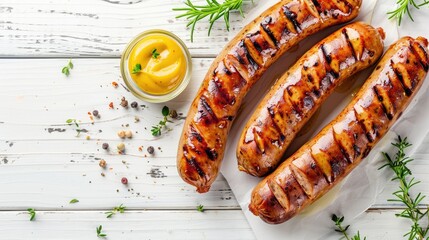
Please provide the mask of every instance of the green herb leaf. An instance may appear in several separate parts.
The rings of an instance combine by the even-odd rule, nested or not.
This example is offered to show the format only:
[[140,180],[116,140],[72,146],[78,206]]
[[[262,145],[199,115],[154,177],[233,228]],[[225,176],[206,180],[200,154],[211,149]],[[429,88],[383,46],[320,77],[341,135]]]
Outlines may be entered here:
[[200,205],[197,206],[197,211],[202,212],[204,212],[204,206],[200,204]]
[[28,220],[32,221],[34,220],[36,216],[36,212],[35,209],[31,208],[29,208],[27,209],[29,216],[30,214],[30,219]]
[[66,122],[67,124],[71,124],[74,120],[75,119],[67,119]]
[[248,0],[226,0],[220,4],[217,0],[206,0],[207,4],[205,5],[194,5],[190,0],[186,0],[185,5],[188,7],[180,8],[174,8],[173,11],[184,11],[184,13],[180,15],[176,16],[176,18],[186,18],[188,21],[187,27],[191,26],[191,42],[193,42],[193,36],[196,24],[196,23],[202,19],[207,18],[209,19],[210,27],[209,25],[208,35],[210,35],[211,30],[213,26],[214,22],[223,17],[228,32],[230,27],[229,20],[229,13],[232,11],[239,11],[241,16],[243,16],[242,6],[244,1],[250,1]]
[[136,74],[141,72],[142,68],[141,69],[141,64],[137,63],[134,67],[132,71],[132,74]]
[[80,127],[76,119],[67,119],[66,122],[69,126],[70,125],[74,124],[76,128],[77,129],[75,129],[77,133],[76,137],[77,136],[81,135],[79,134],[84,130],[80,129]]
[[413,186],[417,185],[420,182],[411,177],[412,173],[407,164],[413,161],[413,159],[407,156],[405,152],[406,148],[410,147],[411,145],[406,138],[402,139],[399,135],[397,141],[391,144],[398,149],[393,159],[389,154],[384,152],[382,153],[387,163],[380,168],[380,169],[388,167],[394,172],[395,176],[391,181],[399,181],[399,189],[393,193],[396,199],[389,199],[388,201],[403,203],[406,208],[395,216],[409,219],[412,223],[409,231],[403,236],[408,236],[409,240],[419,239],[418,240],[428,239],[429,231],[429,223],[427,223],[422,228],[422,218],[429,218],[429,208],[423,210],[419,208],[419,204],[426,196],[419,192],[414,199],[410,193]]
[[389,18],[390,19],[394,18],[398,19],[398,25],[401,25],[402,20],[404,15],[407,14],[412,21],[414,21],[414,20],[411,14],[410,7],[412,7],[418,10],[421,7],[429,4],[429,1],[425,0],[420,4],[417,4],[416,0],[397,0],[397,9],[388,12]]
[[97,237],[101,237],[104,238],[108,235],[104,233],[102,231],[102,225],[100,225],[97,227],[96,228]]
[[159,121],[158,125],[156,125],[152,126],[151,131],[153,136],[160,136],[162,133],[162,129],[165,128],[166,128],[167,122],[172,122],[168,120],[169,112],[170,114],[170,109],[166,106],[164,106],[161,112],[164,118],[162,119],[164,120]]
[[70,72],[70,69],[73,69],[74,66],[71,60],[72,59],[70,59],[67,65],[62,68],[62,73],[66,75],[67,76],[69,76]]
[[72,199],[72,201],[71,199],[69,203],[72,204],[77,203],[80,201],[77,199]]
[[155,59],[157,59],[160,54],[161,53],[158,53],[156,48],[155,47],[152,51],[152,57]]
[[107,215],[106,218],[110,218],[117,213],[124,213],[124,212],[126,208],[127,207],[123,206],[123,204],[122,204],[118,206],[113,208],[112,210],[105,213]]
[[162,114],[164,117],[168,116],[170,111],[168,107],[166,106],[165,105],[162,109]]
[[[354,240],[361,240],[361,237],[359,232],[358,230],[357,234],[351,237],[347,234],[347,230],[349,229],[350,225],[348,225],[344,227],[342,224],[344,220],[344,216],[343,215],[340,219],[337,215],[333,214],[331,218],[331,220],[335,223],[336,229],[334,229],[335,231],[343,234],[343,238],[341,239]],[[363,240],[366,240],[366,237],[364,237]]]

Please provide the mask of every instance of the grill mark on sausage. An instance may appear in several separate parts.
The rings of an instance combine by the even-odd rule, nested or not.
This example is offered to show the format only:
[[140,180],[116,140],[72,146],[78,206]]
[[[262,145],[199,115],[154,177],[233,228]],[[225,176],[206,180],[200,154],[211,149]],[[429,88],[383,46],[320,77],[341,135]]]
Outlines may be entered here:
[[[376,87],[377,86],[373,86],[372,90],[374,91],[375,95],[376,95],[379,102],[382,107],[382,109],[384,113],[389,120],[392,120],[393,119],[393,115],[387,111],[387,109],[384,103],[383,98],[379,93]],[[387,101],[389,101],[389,99],[384,99]]]
[[288,7],[286,6],[283,7],[283,12],[286,17],[293,25],[296,31],[299,32],[301,31],[300,25],[297,20],[297,16],[294,12],[290,11]]
[[275,106],[271,106],[266,108],[269,113],[274,126],[280,136],[280,142],[283,142],[285,140],[285,136],[281,130],[280,126],[278,126],[278,125],[274,118],[275,113],[273,107]]
[[258,64],[251,55],[250,56],[249,50],[244,42],[244,40],[242,40],[241,42],[240,40],[239,47],[242,48],[243,48],[245,55],[251,65],[254,69],[254,70],[258,70],[259,66]]
[[404,88],[404,90],[407,97],[411,96],[412,92],[412,90],[406,86],[406,82],[405,84],[404,79],[402,73],[399,72],[397,68],[395,68],[393,64],[394,64],[392,60],[391,61],[391,66],[393,70],[393,71],[401,83],[403,88]]
[[322,44],[320,47],[320,48],[322,51],[323,55],[325,59],[328,64],[331,64],[332,60],[331,56],[329,54],[328,55],[326,50],[325,48],[325,44]]
[[260,25],[265,33],[269,36],[271,40],[275,45],[277,48],[278,46],[278,41],[275,37],[272,31],[269,29],[268,24],[270,24],[272,21],[272,17],[266,17],[261,23]]
[[338,138],[337,140],[335,132],[333,129],[333,134],[334,144],[335,144],[339,147],[340,151],[343,156],[343,158],[347,160],[350,164],[351,163],[353,162],[353,158],[352,160],[351,157],[347,152],[341,141],[338,141]]
[[[410,43],[409,49],[419,60],[419,62],[422,66],[425,71],[428,72],[429,68],[429,65],[427,60],[429,57],[424,49],[419,43],[415,42],[414,43]],[[417,52],[414,46],[416,44],[417,44],[420,51],[424,53],[426,60],[424,59],[421,58],[423,57],[419,54]]]
[[232,106],[235,104],[236,100],[235,101],[235,96],[230,96],[226,88],[224,88],[223,83],[216,77],[215,76],[212,80],[214,84],[211,86],[216,89],[211,89],[216,92],[214,95],[214,103],[217,104],[221,105],[223,107],[227,104],[231,106]]
[[217,159],[218,155],[217,151],[215,149],[207,148],[206,147],[205,152],[206,154],[209,159],[213,161]]
[[364,130],[366,138],[367,138],[368,142],[372,143],[373,141],[374,143],[374,140],[371,135],[369,131],[366,127],[364,123],[363,124],[363,120],[359,119],[359,116],[354,107],[353,109],[355,116],[355,118],[362,129]]
[[195,161],[195,158],[188,159],[185,155],[185,158],[187,162],[187,164],[197,171],[197,172],[200,177],[204,177],[205,175],[204,171],[202,170],[197,161]]
[[259,35],[260,35],[260,31],[256,31],[255,33],[249,34],[248,33],[247,37],[253,45],[257,51],[261,53],[263,50],[262,46],[252,37]]
[[353,57],[354,57],[355,61],[358,61],[358,59],[354,48],[352,44],[348,35],[347,30],[345,27],[342,31],[342,33],[344,36],[349,47],[350,47]]
[[[316,0],[311,0],[315,7],[316,6],[318,10],[321,6],[320,3]],[[321,13],[320,11],[319,14]]]

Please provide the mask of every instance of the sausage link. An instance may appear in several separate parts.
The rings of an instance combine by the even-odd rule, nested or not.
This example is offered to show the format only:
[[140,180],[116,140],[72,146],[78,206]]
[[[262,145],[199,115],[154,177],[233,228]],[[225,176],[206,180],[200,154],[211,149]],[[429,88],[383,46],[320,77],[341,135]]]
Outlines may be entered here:
[[297,134],[332,92],[335,88],[352,75],[372,65],[382,55],[384,34],[381,29],[375,29],[371,26],[361,22],[356,22],[343,27],[317,44],[305,54],[276,82],[257,108],[247,123],[241,135],[236,152],[239,169],[255,176],[264,176],[273,171],[281,163],[282,157],[290,144]]
[[179,144],[177,160],[178,171],[183,180],[196,187],[198,192],[202,193],[207,192],[218,174],[221,162],[223,158],[228,132],[245,95],[253,84],[257,81],[270,65],[289,49],[307,36],[327,27],[349,21],[357,16],[361,5],[361,0],[281,0],[248,25],[228,44],[214,61],[209,70],[195,98],[190,107]]
[[421,37],[414,39],[410,37],[404,37],[391,46],[368,79],[346,108],[311,140],[304,145],[295,153],[278,167],[275,171],[260,182],[253,190],[249,207],[252,212],[268,223],[275,224],[285,222],[316,200],[341,181],[345,177],[365,158],[376,143],[380,140],[399,117],[411,101],[423,83],[428,71],[428,41]]

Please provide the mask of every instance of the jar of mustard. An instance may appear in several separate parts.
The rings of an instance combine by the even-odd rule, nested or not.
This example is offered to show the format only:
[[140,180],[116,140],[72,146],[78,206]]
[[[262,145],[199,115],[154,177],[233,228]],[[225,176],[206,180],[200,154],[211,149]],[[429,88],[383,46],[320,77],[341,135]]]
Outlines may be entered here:
[[191,56],[185,44],[175,35],[170,32],[163,30],[150,30],[142,33],[132,40],[127,46],[121,58],[121,73],[125,83],[131,92],[136,96],[144,101],[157,103],[169,101],[179,95],[186,87],[190,81],[192,65]]

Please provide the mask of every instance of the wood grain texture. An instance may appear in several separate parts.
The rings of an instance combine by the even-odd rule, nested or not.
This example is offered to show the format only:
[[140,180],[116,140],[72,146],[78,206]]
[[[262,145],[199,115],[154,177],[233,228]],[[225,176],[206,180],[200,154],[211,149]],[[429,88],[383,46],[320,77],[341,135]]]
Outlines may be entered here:
[[[0,230],[2,234],[2,239],[15,240],[28,239],[61,240],[75,239],[78,235],[80,240],[97,239],[95,229],[98,225],[103,225],[103,232],[107,234],[108,239],[199,239],[226,239],[230,240],[234,239],[247,240],[256,239],[242,212],[238,210],[230,210],[228,211],[206,211],[202,213],[195,211],[127,211],[123,214],[116,215],[110,219],[106,218],[104,212],[98,211],[64,211],[60,212],[46,211],[37,211],[36,220],[31,222],[27,213],[16,211],[0,212]],[[355,233],[359,230],[362,237],[365,236],[369,239],[386,240],[396,240],[403,239],[402,235],[408,231],[409,224],[404,220],[393,217],[397,210],[373,210],[364,213],[356,219],[346,219],[344,223],[353,225],[349,228],[349,233]],[[337,240],[341,238],[340,234],[335,232],[333,228],[331,233],[316,240]]]
[[[207,36],[208,24],[206,20],[197,24],[194,43],[190,43],[190,31],[186,27],[186,20],[174,18],[181,13],[172,11],[172,8],[183,7],[182,1],[172,0],[153,1],[131,0],[58,0],[54,1],[48,0],[40,0],[36,1],[28,0],[19,1],[9,0],[3,0],[0,4],[0,44],[2,57],[62,57],[66,56],[81,57],[95,56],[102,57],[119,57],[125,46],[134,36],[146,30],[153,29],[163,29],[172,31],[185,41],[193,56],[215,56],[229,40],[225,33],[226,29],[222,19],[214,25],[211,36]],[[231,32],[237,32],[242,28],[241,18],[237,12],[230,15],[231,21]],[[197,4],[205,2],[201,1],[193,1]]]

